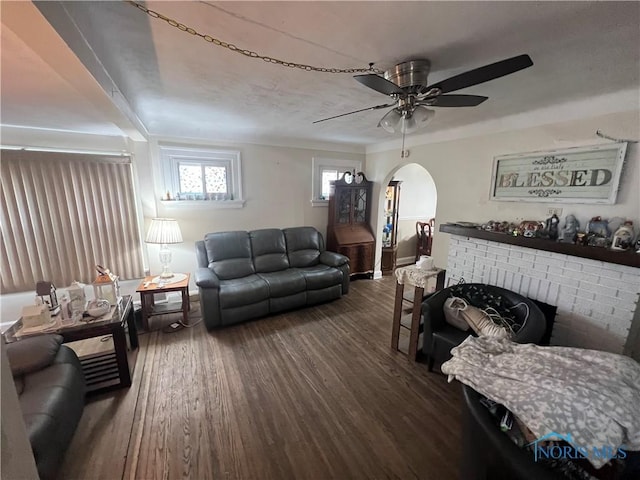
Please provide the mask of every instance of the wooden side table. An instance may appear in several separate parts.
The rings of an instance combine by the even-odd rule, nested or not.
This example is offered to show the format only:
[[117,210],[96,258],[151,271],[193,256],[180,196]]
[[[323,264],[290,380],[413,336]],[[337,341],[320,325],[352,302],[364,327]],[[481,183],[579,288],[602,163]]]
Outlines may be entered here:
[[[142,315],[142,324],[145,330],[149,332],[149,318],[153,316],[174,313],[182,313],[182,322],[185,326],[188,322],[188,312],[190,308],[189,295],[189,287],[190,274],[175,274],[175,281],[172,277],[165,282],[158,282],[158,276],[146,276],[136,290],[140,295],[141,299]],[[155,304],[154,295],[163,293],[174,292],[174,291],[181,292],[181,301],[162,304]]]
[[401,324],[401,318],[404,288],[405,284],[414,287],[414,293],[410,331],[408,358],[414,362],[417,357],[417,353],[420,328],[421,307],[423,295],[429,279],[436,277],[436,290],[442,289],[444,286],[445,269],[424,270],[414,265],[409,266],[397,268],[394,272],[397,280],[394,308],[391,347],[394,351],[399,351],[398,346],[401,327],[408,328]]
[[[81,321],[69,326],[63,326],[51,332],[62,336],[64,343],[73,342],[108,335],[112,336],[114,349],[111,351],[85,355],[79,358],[85,375],[88,394],[104,393],[119,388],[131,386],[133,370],[137,355],[138,339],[132,305],[132,297],[126,294],[112,310],[110,314],[90,321]],[[22,320],[18,320],[2,335],[7,343],[19,341],[21,337],[17,336],[22,325]]]

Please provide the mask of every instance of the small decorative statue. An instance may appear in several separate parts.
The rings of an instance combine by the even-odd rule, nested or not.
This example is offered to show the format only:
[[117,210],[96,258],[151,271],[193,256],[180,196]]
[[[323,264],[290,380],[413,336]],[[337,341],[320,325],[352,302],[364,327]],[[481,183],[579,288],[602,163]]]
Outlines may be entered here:
[[519,235],[529,238],[538,237],[543,230],[545,226],[542,222],[538,221],[527,220],[521,222],[518,228]]
[[599,215],[590,220],[587,226],[587,243],[589,246],[606,247],[610,240],[611,233],[608,226],[608,222],[606,219],[602,219]]
[[544,232],[549,239],[554,241],[558,239],[559,234],[558,229],[559,219],[555,213],[551,217],[546,220]]
[[633,241],[635,234],[632,221],[625,221],[624,224],[617,229],[613,237],[611,248],[613,250],[621,251],[625,251],[632,247]]
[[565,225],[562,230],[562,236],[560,241],[564,243],[574,243],[576,239],[579,227],[579,222],[574,215],[569,214],[565,219]]

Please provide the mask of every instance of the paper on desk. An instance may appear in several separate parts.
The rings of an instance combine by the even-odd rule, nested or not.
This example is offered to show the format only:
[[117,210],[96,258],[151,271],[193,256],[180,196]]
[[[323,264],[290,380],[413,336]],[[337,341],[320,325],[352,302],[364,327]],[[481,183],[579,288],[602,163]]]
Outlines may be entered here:
[[32,327],[22,327],[14,333],[15,337],[19,337],[47,333],[52,333],[60,328],[60,324],[57,318],[51,322],[46,324]]

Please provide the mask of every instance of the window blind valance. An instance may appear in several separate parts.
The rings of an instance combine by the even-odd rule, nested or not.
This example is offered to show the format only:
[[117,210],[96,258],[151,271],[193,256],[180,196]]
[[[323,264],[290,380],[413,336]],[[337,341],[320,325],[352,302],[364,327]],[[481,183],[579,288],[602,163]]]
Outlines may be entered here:
[[67,286],[75,279],[89,284],[95,277],[95,264],[105,265],[123,279],[143,277],[142,249],[136,213],[130,157],[73,153],[2,150],[0,166],[2,190],[0,208],[0,220],[2,225],[1,260],[1,281],[2,293],[33,290],[38,280],[50,280],[59,287]]

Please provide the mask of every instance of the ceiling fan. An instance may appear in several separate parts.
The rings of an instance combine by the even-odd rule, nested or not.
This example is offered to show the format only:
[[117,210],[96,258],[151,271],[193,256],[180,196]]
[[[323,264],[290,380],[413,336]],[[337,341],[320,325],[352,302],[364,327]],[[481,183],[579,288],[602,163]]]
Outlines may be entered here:
[[383,116],[377,126],[391,133],[401,132],[404,134],[413,132],[425,125],[436,113],[428,107],[475,107],[489,98],[477,95],[449,94],[449,93],[514,73],[534,65],[529,55],[523,54],[471,70],[430,85],[426,82],[430,71],[430,61],[422,59],[408,61],[399,64],[384,73],[384,77],[374,73],[359,75],[353,77],[360,83],[392,98],[393,102],[374,106],[318,120],[312,123],[318,123],[356,113],[393,107],[390,111]]

